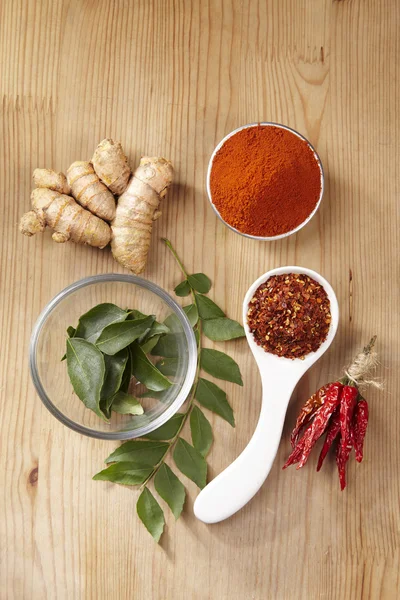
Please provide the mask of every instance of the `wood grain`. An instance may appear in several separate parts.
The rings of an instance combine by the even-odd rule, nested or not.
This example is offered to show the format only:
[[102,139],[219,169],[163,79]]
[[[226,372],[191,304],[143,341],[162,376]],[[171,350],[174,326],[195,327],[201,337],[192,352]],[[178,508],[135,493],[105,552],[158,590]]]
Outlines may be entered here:
[[[0,195],[2,202],[0,257],[1,330],[0,363],[0,474],[0,597],[6,599],[216,599],[327,600],[390,599],[399,597],[399,349],[399,128],[400,124],[399,51],[400,6],[397,0],[272,0],[263,1],[109,0],[4,0],[0,5]],[[99,140],[109,135],[121,141],[134,165],[141,154],[163,154],[176,165],[177,181],[155,228],[147,277],[171,291],[180,276],[159,238],[166,234],[184,257],[189,270],[204,270],[214,281],[214,298],[234,317],[239,318],[242,298],[249,284],[266,269],[285,264],[300,264],[320,271],[334,285],[342,311],[336,344],[302,381],[290,407],[278,457],[266,484],[253,501],[229,521],[209,527],[195,520],[191,511],[197,488],[187,481],[190,496],[184,516],[175,524],[170,513],[162,545],[156,546],[136,517],[134,490],[90,480],[114,445],[82,437],[60,425],[40,403],[29,377],[27,351],[31,328],[41,309],[61,288],[86,275],[120,270],[107,251],[51,243],[50,233],[29,240],[17,234],[19,215],[28,209],[32,169],[39,166],[65,170],[72,161],[88,159]],[[326,192],[320,212],[301,233],[276,243],[260,243],[234,235],[215,218],[205,195],[205,173],[212,148],[231,128],[261,120],[283,122],[307,136],[320,153],[326,172]],[[280,470],[289,449],[289,430],[302,399],[319,384],[336,376],[358,347],[376,333],[386,387],[384,394],[370,392],[371,419],[364,464],[350,466],[348,491],[340,494],[333,461],[317,476],[311,465],[302,472]],[[260,377],[243,341],[229,343],[229,351],[240,364],[246,386],[226,385],[236,416],[236,429],[210,414],[216,438],[210,457],[210,476],[217,474],[242,451],[255,427],[260,405]]]

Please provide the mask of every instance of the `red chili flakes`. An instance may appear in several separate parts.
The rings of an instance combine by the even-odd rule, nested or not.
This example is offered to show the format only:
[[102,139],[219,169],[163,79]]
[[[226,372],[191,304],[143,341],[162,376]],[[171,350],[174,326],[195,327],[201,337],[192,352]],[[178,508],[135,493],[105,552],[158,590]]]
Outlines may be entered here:
[[293,359],[302,358],[309,353],[317,350],[326,338],[331,324],[330,302],[325,289],[313,279],[305,275],[290,273],[271,277],[257,289],[249,304],[248,317],[248,325],[257,344],[261,346],[265,351],[279,356]]

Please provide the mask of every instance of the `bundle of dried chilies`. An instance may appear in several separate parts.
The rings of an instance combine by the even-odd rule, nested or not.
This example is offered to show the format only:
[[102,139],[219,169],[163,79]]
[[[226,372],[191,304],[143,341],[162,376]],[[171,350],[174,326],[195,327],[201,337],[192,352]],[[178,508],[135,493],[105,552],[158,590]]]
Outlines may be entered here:
[[[326,436],[318,461],[317,472],[321,469],[324,459],[336,440],[336,460],[338,468],[341,489],[346,488],[346,464],[354,446],[356,461],[361,462],[363,458],[363,447],[368,421],[368,404],[359,391],[370,385],[380,387],[379,383],[369,377],[377,364],[377,355],[373,348],[376,339],[376,335],[356,358],[340,380],[322,387],[307,400],[298,417],[293,431],[291,435],[291,442],[293,449],[283,468],[297,463],[297,470],[305,465],[316,442],[325,432]],[[301,438],[300,434],[306,428]]]

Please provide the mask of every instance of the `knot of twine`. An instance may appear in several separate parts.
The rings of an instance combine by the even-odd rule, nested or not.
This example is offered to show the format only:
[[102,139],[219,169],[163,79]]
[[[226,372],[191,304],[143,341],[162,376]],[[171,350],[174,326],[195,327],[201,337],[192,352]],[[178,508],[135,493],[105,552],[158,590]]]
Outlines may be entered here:
[[356,356],[353,362],[347,370],[345,370],[345,374],[348,379],[356,384],[356,386],[362,389],[369,386],[379,389],[383,389],[383,382],[378,380],[372,376],[376,368],[379,363],[377,353],[373,349],[376,338],[376,335],[365,348],[363,351]]

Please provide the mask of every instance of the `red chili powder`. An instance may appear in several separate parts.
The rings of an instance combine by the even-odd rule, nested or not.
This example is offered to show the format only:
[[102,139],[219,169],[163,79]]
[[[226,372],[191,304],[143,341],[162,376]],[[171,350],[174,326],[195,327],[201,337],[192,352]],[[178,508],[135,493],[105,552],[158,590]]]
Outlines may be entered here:
[[311,213],[319,200],[321,189],[321,171],[314,153],[306,142],[290,131],[279,127],[260,125],[244,129],[230,137],[216,154],[213,161],[210,180],[212,200],[224,221],[241,232],[260,237],[271,237],[291,231],[301,224]]

